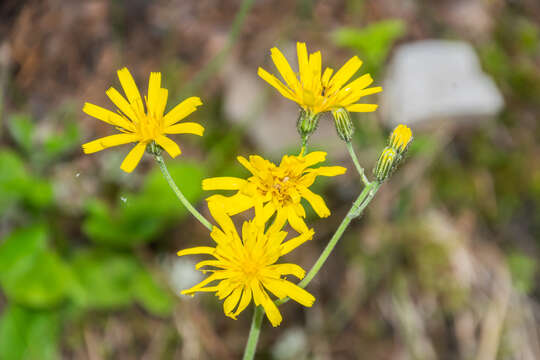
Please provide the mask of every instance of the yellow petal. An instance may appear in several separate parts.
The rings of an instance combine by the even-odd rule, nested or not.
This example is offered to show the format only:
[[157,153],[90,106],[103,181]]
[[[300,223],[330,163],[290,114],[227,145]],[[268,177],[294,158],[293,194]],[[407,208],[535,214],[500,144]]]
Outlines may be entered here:
[[333,72],[333,69],[331,68],[326,68],[323,74],[321,81],[323,87],[328,87],[331,76]]
[[82,146],[84,153],[88,154],[97,152],[110,147],[121,145],[137,141],[139,140],[139,136],[135,134],[116,134],[94,140],[90,142],[83,144]]
[[191,122],[185,122],[177,124],[167,127],[164,132],[167,134],[181,134],[188,133],[197,135],[202,136],[204,132],[204,127],[197,123]]
[[203,190],[238,190],[246,185],[246,180],[240,178],[232,177],[215,177],[211,178],[207,178],[202,181],[202,186]]
[[231,317],[235,320],[235,316],[232,314],[234,309],[237,305],[240,299],[240,297],[242,293],[242,288],[238,286],[225,300],[223,306],[224,312],[226,316]]
[[371,87],[373,88],[369,88],[361,90],[356,90],[352,93],[342,99],[338,101],[340,106],[346,107],[356,102],[361,98],[365,96],[381,92],[382,91],[382,87]]
[[274,286],[278,288],[287,294],[287,296],[304,306],[308,307],[312,306],[315,300],[314,296],[305,290],[294,284],[288,281],[283,279],[277,280],[270,280],[269,282]]
[[301,194],[310,204],[314,210],[318,215],[318,216],[322,218],[330,216],[330,211],[327,207],[322,197],[314,193],[307,188],[299,187],[299,190]]
[[249,209],[254,206],[254,202],[252,198],[240,193],[238,193],[230,197],[226,197],[221,195],[214,195],[206,199],[209,202],[219,202],[223,204],[226,211],[228,215],[235,215],[239,213],[243,212]]
[[297,215],[293,207],[289,206],[287,211],[288,215],[288,221],[292,228],[298,232],[301,233],[307,232],[308,230],[307,226],[302,218]]
[[351,112],[371,112],[375,111],[378,107],[378,105],[374,104],[354,104],[346,107],[347,110]]
[[269,227],[268,232],[269,233],[273,232],[277,232],[281,230],[285,224],[287,220],[288,214],[288,210],[285,208],[279,208],[281,209],[277,209],[277,214],[275,219],[271,226]]
[[132,172],[139,162],[143,155],[145,151],[147,144],[146,142],[139,142],[128,154],[122,163],[120,167],[124,171],[128,173]]
[[224,232],[227,233],[237,234],[234,224],[229,216],[227,215],[225,206],[221,203],[216,201],[209,201],[208,204],[209,209],[212,216]]
[[190,97],[177,105],[163,117],[163,123],[164,127],[168,127],[174,124],[183,119],[192,113],[196,110],[198,106],[202,105],[202,100],[198,97]]
[[325,161],[327,153],[322,151],[315,151],[308,154],[303,157],[304,161],[304,168],[310,167],[315,164]]
[[140,122],[136,115],[128,101],[114,88],[112,87],[105,92],[109,98],[118,109],[134,122]]
[[356,56],[347,61],[335,74],[332,78],[329,83],[329,93],[335,92],[341,88],[357,71],[362,65],[362,61]]
[[273,327],[279,326],[282,320],[282,317],[276,305],[271,300],[266,292],[260,288],[260,284],[257,283],[255,286],[252,286],[254,300],[257,305],[262,305],[266,313],[267,317],[271,323]]
[[305,275],[305,272],[300,266],[296,264],[287,263],[285,264],[279,264],[268,266],[268,269],[274,272],[280,276],[283,275],[293,275],[302,280]]
[[280,250],[281,248],[281,256],[287,254],[305,242],[312,239],[314,233],[315,232],[311,229],[306,232],[302,233],[298,236],[289,240],[281,245]]
[[173,158],[181,154],[181,151],[177,144],[174,141],[163,135],[160,135],[155,138],[156,143],[158,144],[166,150],[169,155]]
[[299,84],[298,80],[296,76],[285,57],[278,48],[275,47],[271,49],[271,56],[274,63],[276,67],[287,84],[293,91],[299,88]]
[[[161,93],[160,94],[161,84],[161,72],[151,72],[149,79],[148,92],[147,104],[148,112],[154,115],[158,113],[158,109],[159,101]],[[161,115],[163,114],[158,114]]]
[[261,78],[267,82],[279,91],[281,95],[293,101],[298,102],[297,97],[296,95],[279,80],[274,76],[269,73],[265,70],[259,66],[258,70],[258,74]]
[[118,77],[125,93],[127,99],[131,104],[138,103],[142,103],[141,95],[135,82],[131,74],[127,68],[123,68],[117,71]]
[[313,173],[317,175],[318,176],[329,176],[327,177],[341,175],[345,173],[347,169],[343,167],[339,166],[332,166],[326,167],[322,167],[309,169],[306,170],[307,173]]
[[300,76],[302,85],[309,88],[311,83],[311,74],[309,70],[309,65],[307,48],[305,43],[297,42],[297,52]]
[[251,301],[252,297],[252,293],[251,289],[247,288],[245,288],[243,292],[238,306],[236,310],[233,315],[236,317],[238,315],[248,306]]
[[135,129],[134,125],[129,121],[118,114],[106,109],[96,105],[89,103],[85,103],[82,110],[87,114],[93,117],[112,125],[120,127],[130,131],[134,131]]

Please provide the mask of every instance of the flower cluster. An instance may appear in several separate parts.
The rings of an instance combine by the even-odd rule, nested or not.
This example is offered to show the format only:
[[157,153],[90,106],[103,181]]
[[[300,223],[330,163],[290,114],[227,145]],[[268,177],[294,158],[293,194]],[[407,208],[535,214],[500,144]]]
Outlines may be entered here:
[[[225,315],[234,319],[252,302],[263,307],[271,324],[276,327],[281,323],[282,317],[271,295],[279,299],[289,298],[309,308],[316,300],[310,293],[287,279],[290,274],[301,280],[306,273],[300,266],[290,263],[277,263],[279,259],[313,237],[314,231],[305,223],[306,213],[302,200],[306,201],[321,219],[331,214],[323,198],[310,189],[318,176],[333,177],[346,173],[346,168],[339,166],[315,166],[326,160],[324,151],[305,152],[307,139],[317,126],[318,116],[330,110],[334,116],[339,136],[349,144],[354,130],[349,112],[373,112],[378,105],[357,103],[362,97],[382,91],[381,87],[367,87],[374,81],[368,73],[352,80],[362,63],[356,56],[347,61],[336,73],[330,68],[322,69],[320,52],[308,54],[305,43],[297,43],[298,77],[277,47],[271,50],[272,59],[285,84],[260,67],[257,73],[287,98],[296,102],[302,109],[297,125],[302,138],[303,145],[299,155],[284,155],[278,165],[257,155],[252,155],[247,159],[239,155],[238,162],[251,173],[248,178],[228,177],[215,177],[202,180],[203,190],[236,191],[230,195],[214,194],[207,198],[208,208],[217,225],[212,225],[187,201],[170,176],[160,155],[162,148],[173,158],[182,153],[177,144],[166,135],[191,134],[203,136],[204,127],[194,122],[180,122],[203,104],[198,97],[190,97],[165,113],[168,91],[161,86],[161,73],[151,73],[148,85],[148,95],[143,99],[133,78],[125,67],[117,72],[125,96],[111,86],[105,93],[117,108],[116,112],[88,103],[82,108],[85,113],[114,126],[120,133],[91,141],[81,146],[85,153],[94,153],[113,146],[137,142],[119,167],[126,172],[133,172],[146,150],[154,155],[172,189],[184,204],[209,230],[215,246],[200,246],[179,251],[178,256],[209,254],[213,259],[200,261],[195,268],[210,275],[199,284],[181,292],[190,296],[198,292],[213,292],[222,302]],[[374,170],[378,182],[369,182],[354,157],[355,165],[362,176],[365,184],[376,191],[374,184],[380,186],[400,161],[412,138],[410,129],[400,124],[394,131]],[[253,208],[254,218],[243,222],[240,233],[230,217]],[[287,224],[298,234],[288,240]]]

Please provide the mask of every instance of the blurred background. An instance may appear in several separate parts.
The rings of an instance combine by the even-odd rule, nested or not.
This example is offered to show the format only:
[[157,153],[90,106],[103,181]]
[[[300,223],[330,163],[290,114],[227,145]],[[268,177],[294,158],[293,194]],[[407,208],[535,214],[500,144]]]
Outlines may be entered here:
[[[184,154],[176,159],[165,158],[177,183],[203,213],[208,214],[199,182],[206,176],[247,176],[234,157],[257,153],[274,160],[300,149],[295,128],[298,108],[255,75],[259,65],[274,73],[268,50],[277,45],[296,68],[295,41],[306,41],[311,52],[322,50],[323,65],[337,68],[355,54],[365,61],[359,73],[370,72],[384,92],[366,101],[382,104],[376,113],[355,115],[355,146],[369,175],[391,129],[399,122],[408,124],[416,135],[405,163],[382,188],[362,218],[354,222],[309,290],[318,299],[310,310],[291,302],[281,307],[285,321],[275,330],[265,321],[257,359],[540,359],[540,287],[538,281],[540,226],[540,3],[536,0],[242,0],[73,1],[49,0],[3,0],[0,11],[0,360],[34,359],[236,359],[241,356],[252,316],[249,308],[235,321],[223,316],[222,303],[212,295],[182,296],[178,293],[202,278],[193,268],[197,258],[176,258],[178,249],[211,243],[208,232],[181,207],[148,155],[131,175],[118,169],[129,147],[118,147],[92,155],[82,155],[81,143],[113,133],[113,128],[81,113],[85,100],[112,109],[104,91],[110,86],[119,87],[115,71],[127,65],[145,94],[150,71],[162,71],[170,107],[189,96],[201,96],[205,105],[190,117],[206,127],[205,137],[176,135]],[[361,189],[359,181],[329,118],[323,118],[312,148],[328,151],[329,164],[347,166],[348,174],[315,184],[334,214],[326,220],[307,214],[317,233],[314,239],[286,259],[309,269]]]

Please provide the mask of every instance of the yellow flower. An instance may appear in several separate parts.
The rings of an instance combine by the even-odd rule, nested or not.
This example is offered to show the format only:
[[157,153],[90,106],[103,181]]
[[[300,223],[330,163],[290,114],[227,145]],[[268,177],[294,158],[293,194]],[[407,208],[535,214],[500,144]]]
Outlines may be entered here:
[[230,197],[215,195],[208,198],[208,202],[216,201],[224,204],[229,215],[234,215],[254,207],[260,221],[265,223],[275,212],[277,224],[283,224],[287,221],[297,232],[304,232],[308,230],[304,220],[305,212],[300,199],[305,198],[320,217],[330,216],[330,212],[322,197],[312,192],[309,188],[314,182],[317,176],[336,176],[345,173],[346,168],[338,166],[312,168],[312,166],[325,160],[326,152],[317,151],[306,155],[290,156],[284,155],[279,166],[256,155],[250,156],[248,160],[240,156],[236,159],[253,175],[246,180],[234,177],[216,177],[203,180],[202,186],[204,190],[238,190],[237,194]]
[[405,125],[401,124],[395,128],[390,137],[389,145],[396,150],[399,154],[403,153],[406,149],[408,145],[412,140],[412,132],[410,128]]
[[83,112],[116,127],[122,133],[101,138],[82,145],[83,149],[86,154],[97,152],[110,147],[135,142],[139,142],[128,154],[120,166],[126,172],[131,172],[138,164],[148,144],[154,141],[166,150],[172,158],[180,154],[181,150],[175,142],[164,135],[169,134],[181,134],[188,133],[202,136],[204,129],[201,125],[191,122],[177,123],[196,110],[202,103],[199,97],[191,97],[185,100],[164,115],[168,94],[167,89],[161,88],[161,73],[151,72],[148,88],[148,97],[145,97],[146,109],[136,84],[128,69],[124,68],[117,72],[120,82],[125,94],[125,99],[113,86],[105,92],[118,109],[117,113],[90,103],[84,103]]
[[262,68],[258,69],[258,75],[279,91],[281,95],[297,103],[307,112],[312,115],[336,109],[342,107],[351,112],[373,112],[377,109],[377,104],[363,104],[357,103],[362,97],[382,91],[381,87],[366,88],[374,81],[369,74],[363,75],[348,83],[363,63],[356,55],[348,61],[332,76],[334,70],[328,67],[321,73],[321,51],[308,55],[306,44],[298,42],[297,47],[299,74],[298,78],[281,52],[275,47],[271,49],[271,57],[285,84]]
[[[262,305],[269,320],[274,327],[281,323],[282,317],[277,307],[269,296],[268,291],[281,299],[288,297],[309,308],[314,303],[315,299],[310,293],[282,277],[286,275],[293,275],[301,280],[306,273],[300,266],[290,263],[276,264],[279,258],[288,253],[306,241],[312,238],[314,231],[310,230],[296,237],[284,242],[287,233],[281,230],[281,226],[275,222],[265,231],[265,225],[258,225],[258,221],[246,221],[243,225],[240,237],[230,217],[226,214],[223,204],[209,203],[210,212],[220,227],[214,226],[211,233],[211,237],[216,243],[216,247],[196,247],[179,251],[178,256],[197,254],[205,254],[213,256],[215,260],[205,260],[198,263],[195,269],[203,269],[203,273],[210,272],[210,276],[198,284],[187,290],[182,291],[182,294],[192,295],[196,292],[215,292],[219,299],[225,299],[223,306],[225,315],[234,319],[250,304],[252,299],[256,305]],[[216,285],[210,285],[217,281]]]

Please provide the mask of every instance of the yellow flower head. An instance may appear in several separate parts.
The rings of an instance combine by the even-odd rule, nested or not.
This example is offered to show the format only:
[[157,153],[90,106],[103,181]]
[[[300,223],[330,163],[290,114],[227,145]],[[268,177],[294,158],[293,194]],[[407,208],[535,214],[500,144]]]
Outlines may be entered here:
[[349,81],[355,74],[362,64],[361,60],[355,56],[348,61],[334,74],[332,68],[327,68],[321,73],[321,51],[308,55],[306,44],[298,42],[297,47],[299,78],[293,71],[282,53],[275,47],[271,49],[271,57],[285,84],[262,68],[258,69],[258,75],[279,91],[281,95],[297,103],[307,112],[312,115],[343,107],[352,112],[374,112],[378,106],[374,104],[361,104],[357,103],[362,97],[382,91],[381,87],[366,88],[374,81],[369,74],[363,75],[350,82]]
[[82,145],[84,152],[88,154],[97,152],[110,147],[135,142],[139,142],[128,154],[120,166],[126,172],[131,172],[138,164],[148,144],[154,141],[166,150],[172,158],[180,154],[181,150],[175,142],[164,135],[169,134],[179,134],[188,133],[202,136],[204,129],[201,125],[191,122],[177,123],[196,110],[202,103],[199,97],[191,97],[185,100],[164,115],[168,94],[167,89],[161,88],[161,73],[151,72],[148,88],[148,95],[145,99],[146,109],[136,84],[128,69],[124,68],[117,72],[120,82],[125,94],[125,99],[113,86],[105,92],[119,111],[114,112],[90,103],[85,103],[83,111],[89,115],[112,125],[122,133],[101,138]]
[[389,144],[394,149],[399,153],[403,153],[408,145],[412,140],[412,132],[410,128],[405,125],[401,124],[395,128],[390,137]]
[[313,236],[313,229],[294,238],[284,242],[287,233],[281,230],[281,226],[275,222],[265,232],[263,223],[261,227],[256,220],[244,222],[240,238],[232,221],[223,208],[223,204],[209,203],[210,212],[220,227],[214,226],[211,233],[211,238],[216,242],[216,247],[196,247],[179,251],[177,255],[206,254],[212,256],[216,259],[200,261],[195,267],[211,274],[204,281],[181,293],[190,295],[196,292],[215,292],[218,299],[225,299],[223,306],[225,315],[234,319],[249,305],[252,299],[256,305],[262,305],[271,324],[275,327],[281,323],[282,317],[277,307],[269,296],[268,291],[281,299],[288,297],[307,307],[311,307],[315,299],[310,293],[283,278],[284,275],[293,275],[301,280],[306,272],[298,265],[289,263],[281,264],[275,264],[280,257],[290,252]]
[[208,202],[219,202],[224,204],[229,215],[234,215],[254,207],[260,221],[265,222],[276,212],[276,223],[281,224],[288,222],[297,232],[306,232],[308,229],[304,221],[305,212],[300,199],[305,198],[321,218],[331,214],[322,197],[312,192],[309,188],[314,182],[317,176],[336,176],[346,173],[346,168],[338,166],[312,168],[312,166],[325,160],[326,152],[317,151],[304,155],[292,156],[284,155],[279,166],[256,155],[250,156],[248,160],[240,156],[237,160],[253,175],[246,180],[234,177],[216,177],[203,180],[202,186],[204,190],[238,190],[237,194],[230,197],[215,195],[208,198]]

